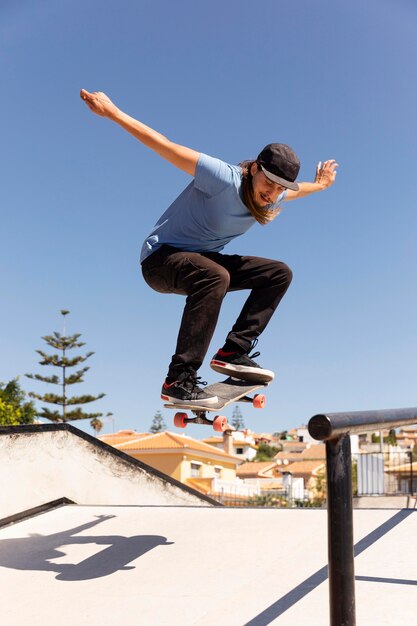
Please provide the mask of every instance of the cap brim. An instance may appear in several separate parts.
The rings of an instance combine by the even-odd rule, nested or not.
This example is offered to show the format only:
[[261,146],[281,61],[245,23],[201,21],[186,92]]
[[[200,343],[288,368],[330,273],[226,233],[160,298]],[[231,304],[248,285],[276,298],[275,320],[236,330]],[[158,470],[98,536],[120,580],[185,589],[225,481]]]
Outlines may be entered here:
[[261,168],[266,177],[275,183],[280,185],[286,188],[296,191],[299,189],[299,185],[297,183],[289,181],[286,180],[273,174],[265,169],[261,164],[260,166]]

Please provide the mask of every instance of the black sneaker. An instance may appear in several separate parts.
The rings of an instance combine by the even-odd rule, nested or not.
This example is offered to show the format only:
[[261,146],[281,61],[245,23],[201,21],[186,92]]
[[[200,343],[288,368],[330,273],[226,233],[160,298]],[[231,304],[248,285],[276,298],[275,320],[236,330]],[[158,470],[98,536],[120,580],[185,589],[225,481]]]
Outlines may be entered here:
[[[246,353],[232,352],[226,352],[220,349],[213,357],[210,363],[211,368],[217,372],[242,380],[253,382],[269,382],[273,380],[275,375],[272,371],[264,369],[257,363],[253,359],[259,356],[260,352],[256,352],[250,355]],[[252,349],[256,344],[256,339],[251,348]]]
[[201,382],[200,378],[195,375],[188,372],[184,372],[179,375],[177,380],[169,383],[167,378],[162,387],[161,394],[161,399],[169,403],[181,405],[212,406],[218,402],[218,397],[207,393],[197,385],[207,385],[207,382]]

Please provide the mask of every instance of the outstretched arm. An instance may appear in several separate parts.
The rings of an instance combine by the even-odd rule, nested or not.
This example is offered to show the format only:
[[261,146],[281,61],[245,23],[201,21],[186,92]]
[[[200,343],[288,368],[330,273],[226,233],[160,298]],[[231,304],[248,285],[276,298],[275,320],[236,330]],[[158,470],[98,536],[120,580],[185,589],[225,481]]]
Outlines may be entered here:
[[98,92],[90,93],[82,88],[80,95],[92,112],[111,120],[118,124],[142,143],[148,147],[180,169],[193,176],[195,175],[196,166],[200,156],[200,153],[194,150],[172,142],[163,135],[128,115],[122,111],[102,92]]
[[287,190],[285,201],[301,198],[313,193],[326,189],[332,185],[336,178],[338,163],[334,160],[329,160],[323,163],[319,162],[316,169],[316,174],[314,182],[302,182],[298,183],[299,187],[298,191]]

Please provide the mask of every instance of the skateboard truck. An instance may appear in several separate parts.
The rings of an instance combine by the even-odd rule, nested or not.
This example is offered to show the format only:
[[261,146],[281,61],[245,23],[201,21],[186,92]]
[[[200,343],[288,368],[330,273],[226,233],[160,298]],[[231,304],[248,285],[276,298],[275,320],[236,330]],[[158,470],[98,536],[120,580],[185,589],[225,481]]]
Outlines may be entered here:
[[174,425],[178,428],[185,428],[188,423],[212,425],[214,430],[218,432],[223,432],[231,428],[225,416],[218,415],[211,419],[207,417],[207,410],[194,410],[196,409],[190,411],[196,416],[189,418],[186,412],[177,412],[174,416]]
[[[189,418],[186,412],[177,412],[174,416],[174,425],[178,428],[185,428],[188,423],[211,425],[216,432],[224,432],[227,430],[233,430],[230,424],[228,424],[226,416],[217,415],[211,420],[207,415],[207,409],[188,408],[196,417]],[[247,395],[240,397],[237,401],[249,402],[256,408],[264,408],[266,400],[265,395],[261,394],[256,394],[253,398]]]

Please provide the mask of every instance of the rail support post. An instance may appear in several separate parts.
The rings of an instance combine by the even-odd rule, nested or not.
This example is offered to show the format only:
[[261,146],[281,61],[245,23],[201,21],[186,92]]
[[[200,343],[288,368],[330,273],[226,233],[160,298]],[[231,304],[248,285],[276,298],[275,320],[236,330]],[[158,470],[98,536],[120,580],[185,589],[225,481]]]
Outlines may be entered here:
[[327,475],[328,536],[329,570],[330,620],[331,626],[355,626],[356,622],[355,613],[355,587],[352,498],[352,466],[350,436],[346,435],[326,441]]

